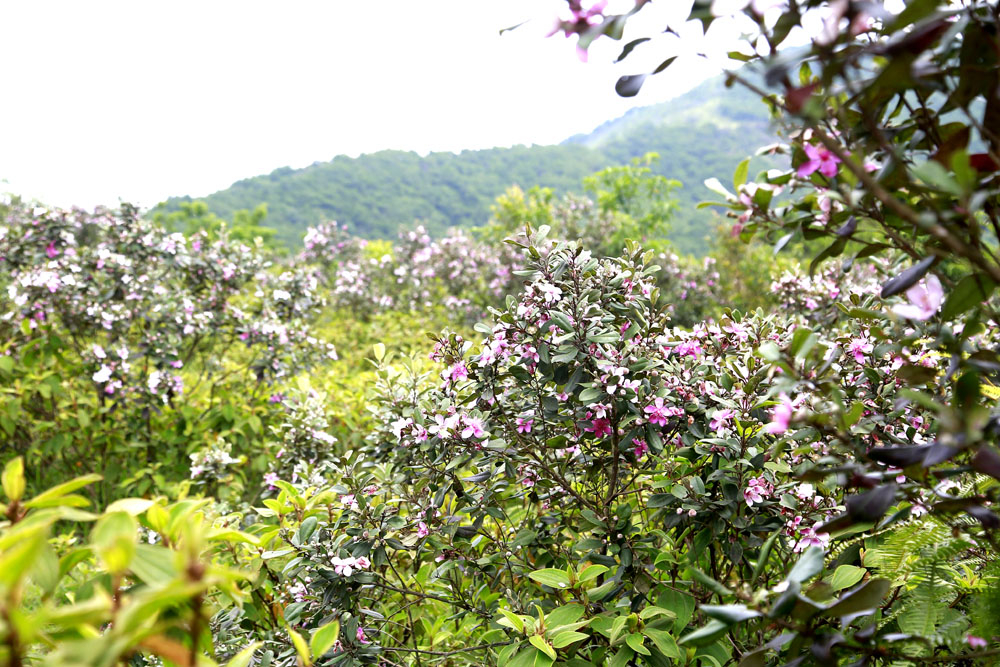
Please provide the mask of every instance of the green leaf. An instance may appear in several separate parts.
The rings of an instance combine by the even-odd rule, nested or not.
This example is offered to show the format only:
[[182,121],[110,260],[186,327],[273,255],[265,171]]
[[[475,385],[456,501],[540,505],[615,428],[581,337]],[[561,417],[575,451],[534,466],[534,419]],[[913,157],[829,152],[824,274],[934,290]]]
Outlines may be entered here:
[[[504,608],[500,608],[500,612],[504,615],[505,619],[510,623],[509,627],[516,629],[518,633],[524,633],[524,623],[520,616]],[[502,620],[497,622],[502,625],[505,625]]]
[[987,300],[994,290],[996,285],[989,277],[981,274],[972,274],[962,279],[949,294],[941,311],[942,320],[951,320]]
[[540,635],[531,635],[529,638],[529,642],[548,656],[554,661],[557,659],[557,654],[551,645]]
[[677,619],[677,614],[673,611],[656,606],[648,606],[639,613],[639,618],[644,621],[655,616],[664,616],[670,619]]
[[591,564],[580,570],[577,576],[578,582],[583,583],[596,578],[602,574],[606,573],[609,569],[607,566],[596,564]]
[[545,615],[545,623],[547,628],[556,629],[576,622],[585,614],[585,609],[583,605],[574,603],[570,603],[556,608]]
[[24,503],[25,506],[31,508],[47,507],[53,504],[58,504],[58,500],[64,496],[82,487],[103,479],[102,475],[94,474],[90,474],[60,484],[47,490]]
[[313,664],[310,657],[309,648],[304,639],[300,634],[293,629],[287,627],[287,630],[301,662],[308,667]]
[[0,478],[0,482],[7,497],[11,502],[19,501],[23,495],[25,489],[24,466],[23,458],[19,456],[9,461],[6,465]]
[[529,573],[529,578],[541,584],[560,589],[569,587],[570,581],[569,577],[565,571],[553,568],[546,568]]
[[678,659],[682,656],[675,640],[670,634],[665,631],[653,628],[645,628],[643,632],[654,644],[659,651],[669,658]]
[[178,573],[175,564],[175,552],[159,545],[145,544],[137,544],[135,551],[135,555],[130,566],[131,571],[144,583],[150,586],[158,586],[163,585],[175,578]]
[[339,637],[340,627],[339,621],[335,620],[314,631],[310,641],[310,649],[313,657],[317,659],[323,656],[334,644]]
[[721,621],[730,625],[761,616],[759,612],[748,609],[744,604],[733,604],[720,606],[706,605],[701,605],[700,610],[708,616]]
[[800,557],[787,576],[787,580],[801,583],[811,578],[821,572],[823,568],[825,552],[818,547],[814,546],[808,548]]
[[823,611],[824,616],[844,616],[877,607],[890,588],[890,580],[881,578],[870,580],[855,590],[843,596],[840,600]]
[[686,574],[691,578],[699,582],[709,590],[723,596],[733,594],[730,590],[722,584],[703,572],[699,569],[694,567],[689,567]]
[[644,655],[651,655],[650,651],[644,645],[644,636],[639,633],[630,633],[626,638],[626,644],[637,653]]
[[705,626],[688,634],[680,639],[679,644],[687,644],[695,646],[704,646],[713,642],[727,632],[730,626],[726,623],[714,619]]
[[138,523],[128,512],[118,511],[105,514],[97,522],[92,532],[91,539],[95,549],[108,571],[114,574],[123,574],[129,567],[134,557],[136,550]]
[[255,642],[235,655],[231,660],[227,662],[225,667],[249,667],[254,654],[263,644],[263,642]]
[[849,565],[840,565],[831,577],[829,584],[834,591],[842,590],[855,585],[863,578],[867,571],[866,569],[860,567]]
[[737,191],[747,180],[749,168],[750,158],[747,158],[739,163],[735,171],[733,181],[734,187]]
[[119,512],[124,512],[132,516],[137,516],[147,511],[155,501],[143,498],[122,498],[111,503],[105,510],[106,513]]
[[611,661],[607,663],[609,667],[625,667],[630,662],[636,653],[629,647],[623,647],[616,652]]
[[384,343],[375,343],[373,347],[373,351],[376,361],[381,362],[385,356],[386,349]]
[[589,639],[589,635],[575,631],[562,631],[552,638],[552,646],[556,649],[561,649],[571,644]]

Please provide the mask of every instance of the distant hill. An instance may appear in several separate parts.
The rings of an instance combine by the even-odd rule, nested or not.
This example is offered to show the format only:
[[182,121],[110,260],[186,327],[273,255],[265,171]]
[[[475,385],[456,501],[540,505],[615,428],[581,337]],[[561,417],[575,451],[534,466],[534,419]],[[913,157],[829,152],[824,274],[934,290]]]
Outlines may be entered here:
[[[711,230],[713,212],[695,210],[695,204],[711,196],[701,183],[714,175],[725,182],[738,162],[774,139],[763,104],[751,94],[736,88],[728,89],[716,78],[673,100],[632,110],[584,135],[575,135],[559,145],[485,149],[458,153],[438,152],[422,157],[413,152],[383,151],[354,158],[342,157],[300,169],[280,168],[269,174],[241,180],[226,189],[202,198],[212,212],[229,220],[237,209],[251,209],[263,202],[269,206],[265,225],[276,229],[278,239],[297,246],[306,227],[324,220],[337,220],[358,234],[370,238],[392,238],[400,227],[421,221],[434,234],[453,226],[476,226],[488,221],[492,201],[510,185],[551,187],[560,192],[580,191],[582,178],[606,166],[621,164],[652,151],[662,156],[656,171],[685,184],[678,194],[681,207],[670,236],[682,251],[703,254],[705,237]],[[160,204],[154,211],[170,211],[192,198],[182,196]]]

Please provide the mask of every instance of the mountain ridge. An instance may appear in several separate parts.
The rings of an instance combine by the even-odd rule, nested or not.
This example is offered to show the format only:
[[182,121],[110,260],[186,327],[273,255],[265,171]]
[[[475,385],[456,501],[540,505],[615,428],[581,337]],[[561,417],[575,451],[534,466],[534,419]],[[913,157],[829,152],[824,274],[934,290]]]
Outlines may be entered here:
[[239,180],[230,187],[200,198],[174,197],[156,206],[152,213],[176,211],[183,202],[204,201],[212,213],[231,219],[236,211],[267,203],[269,215],[263,224],[275,229],[277,238],[291,246],[298,243],[307,226],[326,220],[338,220],[357,234],[371,238],[393,238],[399,229],[420,222],[436,235],[453,226],[468,227],[486,223],[493,200],[511,185],[550,187],[560,193],[581,190],[581,179],[597,170],[654,152],[662,156],[654,171],[684,183],[677,195],[680,206],[670,236],[680,250],[699,255],[705,251],[705,236],[712,232],[713,213],[695,209],[696,203],[711,196],[701,183],[712,175],[724,180],[738,162],[774,140],[764,106],[751,93],[724,87],[719,77],[671,100],[633,109],[596,127],[591,133],[574,135],[557,144],[427,153],[423,156],[411,151],[385,150],[353,157],[339,156],[301,168],[281,167],[267,174]]

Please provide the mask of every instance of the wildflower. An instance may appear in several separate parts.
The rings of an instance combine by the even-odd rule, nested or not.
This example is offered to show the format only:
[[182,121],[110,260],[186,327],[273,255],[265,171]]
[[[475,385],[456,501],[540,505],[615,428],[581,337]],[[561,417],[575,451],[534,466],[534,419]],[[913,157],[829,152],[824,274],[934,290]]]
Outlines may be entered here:
[[356,632],[356,638],[359,643],[364,644],[370,644],[371,642],[367,640],[363,627],[359,626]]
[[585,429],[586,431],[594,433],[595,437],[603,437],[611,434],[612,431],[609,419],[599,418],[598,419],[594,419],[591,426]]
[[756,503],[761,503],[773,493],[774,489],[773,485],[762,476],[749,479],[748,485],[743,494],[748,507],[752,507]]
[[524,418],[518,417],[516,420],[516,429],[518,433],[526,434],[531,432],[533,425],[533,419],[529,418]]
[[873,345],[865,333],[862,336],[852,339],[848,347],[848,353],[854,358],[857,363],[861,364],[865,363],[866,355],[873,351]]
[[662,397],[656,397],[652,403],[644,408],[644,412],[647,414],[647,418],[650,424],[661,426],[667,426],[668,408],[670,406],[665,406]]
[[93,381],[100,384],[106,383],[111,377],[112,372],[110,368],[106,365],[102,365],[100,369],[92,375]]
[[644,440],[640,439],[633,439],[632,442],[635,446],[634,451],[636,458],[641,460],[649,451],[648,443]]
[[788,429],[790,420],[794,410],[794,404],[783,392],[780,396],[781,400],[780,404],[772,408],[770,412],[771,416],[771,422],[764,427],[765,432],[777,435],[785,433]]
[[910,304],[898,304],[892,308],[892,312],[901,317],[923,321],[929,319],[940,309],[943,299],[943,288],[937,276],[932,274],[905,291]]
[[980,637],[970,634],[966,636],[966,640],[970,648],[985,648],[988,646],[988,642],[984,639]]
[[733,410],[727,409],[723,410],[716,410],[713,414],[710,423],[710,428],[715,431],[720,431],[725,429],[734,415]]
[[273,490],[277,488],[274,482],[278,481],[278,477],[277,473],[273,472],[269,472],[264,475],[263,479],[264,483],[268,485],[269,489]]
[[820,173],[828,178],[834,177],[837,173],[838,169],[837,165],[842,161],[839,158],[826,148],[822,146],[818,147],[809,143],[803,144],[803,149],[808,159],[800,165],[797,171],[797,175],[801,178],[805,178],[818,170]]
[[482,426],[482,420],[475,418],[469,418],[464,418],[465,426],[461,433],[461,438],[480,438],[485,437],[486,433]]
[[420,522],[418,526],[417,533],[416,533],[418,538],[423,538],[429,535],[429,528],[425,522]]

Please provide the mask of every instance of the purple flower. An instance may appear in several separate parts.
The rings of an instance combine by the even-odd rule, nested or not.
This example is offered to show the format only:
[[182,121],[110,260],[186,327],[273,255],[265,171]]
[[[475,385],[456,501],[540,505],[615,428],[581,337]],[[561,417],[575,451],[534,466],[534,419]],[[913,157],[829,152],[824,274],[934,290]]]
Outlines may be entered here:
[[787,431],[791,417],[794,411],[794,405],[785,393],[780,394],[781,403],[770,410],[771,418],[771,422],[764,427],[765,432],[777,435],[783,434]]
[[822,174],[828,178],[834,177],[837,173],[838,169],[837,165],[842,161],[827,148],[814,146],[811,144],[807,143],[802,146],[808,160],[800,165],[797,171],[797,175],[802,178],[807,177],[818,170]]
[[632,442],[635,446],[634,453],[637,459],[641,459],[649,452],[649,448],[648,444],[645,440],[637,439],[633,439]]
[[665,406],[662,397],[656,397],[652,403],[644,408],[649,423],[660,426],[666,426],[668,414],[668,406]]
[[715,431],[719,431],[725,429],[734,415],[733,410],[727,409],[723,410],[716,410],[713,414],[710,424],[710,428]]
[[898,304],[892,308],[892,312],[901,317],[922,321],[929,319],[940,309],[943,299],[943,288],[937,276],[932,274],[905,291],[910,304]]

